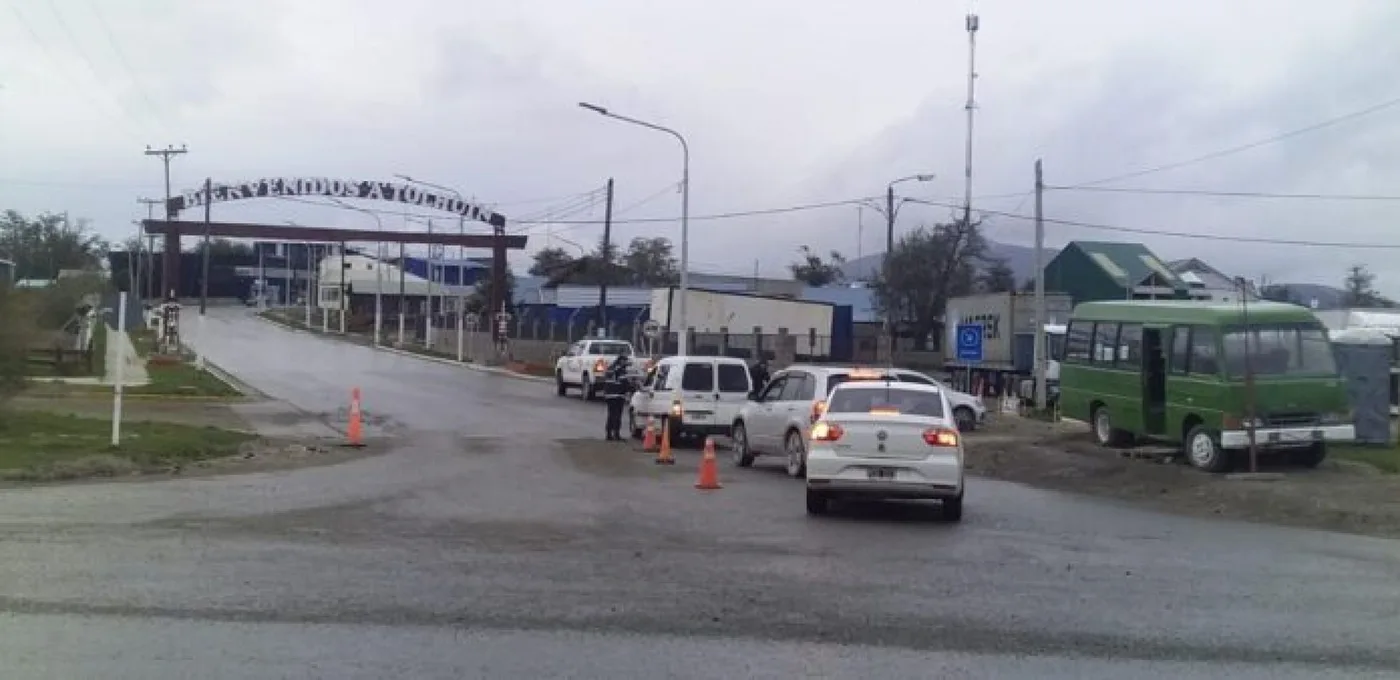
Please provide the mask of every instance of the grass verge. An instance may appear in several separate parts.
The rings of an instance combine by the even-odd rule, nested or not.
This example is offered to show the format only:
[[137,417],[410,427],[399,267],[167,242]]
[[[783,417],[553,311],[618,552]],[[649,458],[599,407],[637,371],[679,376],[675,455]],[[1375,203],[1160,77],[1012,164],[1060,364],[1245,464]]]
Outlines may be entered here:
[[153,422],[123,423],[121,446],[110,446],[111,420],[32,411],[7,413],[0,421],[0,478],[13,481],[49,481],[87,477],[111,477],[140,472],[166,469],[170,466],[236,454],[244,443],[256,439],[255,435],[216,428]]
[[154,330],[129,331],[132,344],[140,356],[148,358],[146,366],[151,382],[143,386],[126,388],[125,393],[136,395],[185,396],[230,398],[241,397],[241,393],[210,372],[197,369],[191,362],[194,357],[190,352],[182,352],[180,357],[164,357],[156,354],[157,340]]
[[1328,455],[1347,460],[1365,463],[1370,465],[1387,474],[1395,474],[1400,473],[1400,448],[1384,446],[1369,446],[1349,444],[1332,446],[1328,447]]

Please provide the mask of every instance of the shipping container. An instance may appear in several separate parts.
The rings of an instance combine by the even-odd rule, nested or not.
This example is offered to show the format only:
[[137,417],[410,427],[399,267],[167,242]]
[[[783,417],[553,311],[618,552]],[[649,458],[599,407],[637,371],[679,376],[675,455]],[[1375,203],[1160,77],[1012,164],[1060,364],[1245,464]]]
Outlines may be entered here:
[[[834,349],[849,354],[852,332],[849,313],[838,314],[837,306],[828,303],[806,301],[774,296],[691,288],[687,298],[687,325],[698,334],[762,335],[773,336],[783,331],[797,338],[798,354],[829,357]],[[667,330],[678,331],[681,291],[676,287],[653,289],[649,316]]]
[[[1035,294],[1030,293],[992,293],[949,299],[946,316],[946,367],[962,387],[970,390],[981,386],[983,391],[1001,393],[1018,390],[1018,378],[1030,375],[1033,371],[1036,318]],[[958,360],[956,332],[958,325],[974,324],[982,326],[982,359],[972,362]],[[1071,296],[1058,293],[1045,293],[1046,317],[1039,323],[1057,326],[1066,323],[1073,309]]]

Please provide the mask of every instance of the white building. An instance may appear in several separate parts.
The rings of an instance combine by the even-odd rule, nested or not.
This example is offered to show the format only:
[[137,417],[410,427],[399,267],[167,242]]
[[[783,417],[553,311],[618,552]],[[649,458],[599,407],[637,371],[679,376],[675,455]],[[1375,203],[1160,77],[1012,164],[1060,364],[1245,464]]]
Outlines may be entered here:
[[[1233,278],[1196,258],[1172,261],[1166,266],[1188,285],[1192,299],[1205,300],[1222,303],[1235,303],[1241,300],[1243,291]],[[1258,293],[1253,284],[1247,283],[1248,301],[1254,301],[1259,299]]]

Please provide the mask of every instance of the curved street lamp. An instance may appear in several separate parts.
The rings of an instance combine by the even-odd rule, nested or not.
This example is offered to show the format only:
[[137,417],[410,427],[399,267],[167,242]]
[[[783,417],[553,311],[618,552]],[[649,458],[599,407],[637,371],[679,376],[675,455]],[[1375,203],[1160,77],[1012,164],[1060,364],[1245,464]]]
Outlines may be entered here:
[[680,289],[678,344],[678,355],[683,356],[687,354],[688,325],[687,302],[689,287],[688,264],[688,216],[689,182],[689,150],[687,141],[680,133],[670,128],[614,113],[603,107],[580,101],[577,106],[604,116],[671,135],[680,142],[683,154],[683,162],[681,186],[682,194],[681,224]]

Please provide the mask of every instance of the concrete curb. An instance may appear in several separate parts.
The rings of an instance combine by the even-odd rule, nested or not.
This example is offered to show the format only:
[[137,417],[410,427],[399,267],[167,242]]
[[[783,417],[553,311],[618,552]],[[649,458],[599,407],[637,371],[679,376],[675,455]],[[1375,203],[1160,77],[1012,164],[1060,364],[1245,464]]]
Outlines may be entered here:
[[538,376],[525,375],[506,369],[465,362],[457,362],[456,360],[428,355],[389,347],[379,346],[377,350],[427,361],[448,365],[460,367],[479,372],[501,375],[526,381],[544,383],[553,383],[555,379]]

